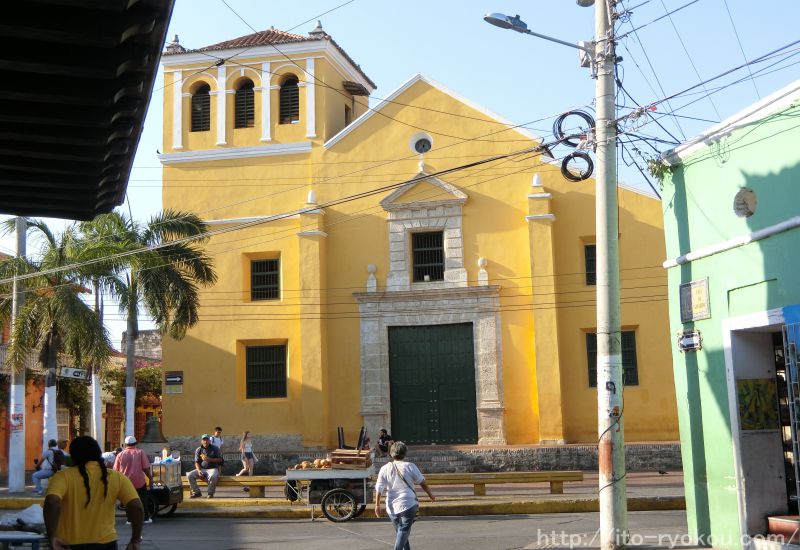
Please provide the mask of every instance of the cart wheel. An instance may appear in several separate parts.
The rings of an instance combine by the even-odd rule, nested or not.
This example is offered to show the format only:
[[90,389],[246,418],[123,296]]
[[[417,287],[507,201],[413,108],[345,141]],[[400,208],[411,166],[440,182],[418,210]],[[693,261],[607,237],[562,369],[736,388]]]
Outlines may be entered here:
[[167,505],[159,509],[158,515],[162,517],[168,517],[172,515],[178,507],[178,503],[173,503],[175,504]]
[[354,515],[354,519],[356,517],[358,517],[363,514],[363,513],[366,509],[367,506],[365,505],[360,505],[358,509]]
[[358,506],[355,498],[348,490],[338,488],[328,491],[323,497],[321,503],[321,508],[323,513],[327,519],[333,522],[345,522],[355,517]]

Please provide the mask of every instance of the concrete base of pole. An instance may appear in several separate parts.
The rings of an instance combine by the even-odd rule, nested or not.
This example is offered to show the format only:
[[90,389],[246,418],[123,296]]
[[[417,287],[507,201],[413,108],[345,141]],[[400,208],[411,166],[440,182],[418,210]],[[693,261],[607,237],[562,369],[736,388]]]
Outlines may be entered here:
[[25,453],[25,384],[15,384],[11,386],[9,411],[9,430],[8,487],[9,492],[25,492],[25,464],[26,460]]
[[134,436],[135,426],[135,411],[136,387],[126,387],[126,401],[125,405],[126,409],[125,428],[125,436]]

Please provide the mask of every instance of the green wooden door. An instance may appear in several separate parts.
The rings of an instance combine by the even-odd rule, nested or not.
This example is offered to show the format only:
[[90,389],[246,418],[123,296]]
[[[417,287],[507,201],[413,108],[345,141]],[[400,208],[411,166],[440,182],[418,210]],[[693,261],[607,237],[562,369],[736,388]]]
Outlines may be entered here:
[[389,327],[390,387],[393,437],[410,444],[466,444],[477,443],[477,420],[475,374],[473,340],[473,324],[464,324],[397,327]]

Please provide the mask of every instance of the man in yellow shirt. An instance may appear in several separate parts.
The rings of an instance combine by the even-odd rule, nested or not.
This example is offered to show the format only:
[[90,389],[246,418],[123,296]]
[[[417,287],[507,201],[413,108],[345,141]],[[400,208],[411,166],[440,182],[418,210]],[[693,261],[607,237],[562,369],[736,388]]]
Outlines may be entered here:
[[44,504],[44,518],[51,549],[58,550],[69,548],[73,550],[117,550],[117,534],[115,528],[115,507],[117,500],[126,506],[127,515],[132,527],[132,537],[126,548],[130,550],[139,550],[144,513],[137,493],[129,479],[120,473],[106,468],[98,443],[90,436],[81,436],[72,441],[69,451],[75,466],[57,473],[51,478]]

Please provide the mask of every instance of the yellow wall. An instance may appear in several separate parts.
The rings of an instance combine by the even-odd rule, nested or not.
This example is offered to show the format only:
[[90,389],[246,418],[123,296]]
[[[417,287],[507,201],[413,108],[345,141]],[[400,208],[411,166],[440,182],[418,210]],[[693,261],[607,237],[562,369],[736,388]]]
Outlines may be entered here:
[[[394,189],[324,209],[324,215],[304,214],[213,237],[208,247],[220,275],[218,285],[201,293],[200,323],[181,342],[164,342],[164,369],[185,371],[184,394],[164,397],[164,432],[171,436],[201,433],[217,422],[231,434],[248,429],[258,434],[302,434],[305,446],[329,446],[335,442],[336,426],[345,425],[351,440],[361,424],[360,325],[353,293],[365,290],[368,263],[376,265],[379,290],[384,288],[389,267],[387,214],[378,203]],[[594,241],[593,183],[566,183],[556,167],[528,154],[439,177],[469,195],[462,212],[464,262],[470,287],[477,284],[479,257],[487,258],[490,284],[500,285],[502,367],[505,398],[505,431],[508,444],[532,444],[543,440],[590,442],[596,439],[596,392],[588,383],[584,334],[594,328],[594,288],[583,284],[583,243]],[[433,139],[433,150],[424,156],[427,174],[533,145],[529,138],[504,126],[424,81],[417,82],[381,110],[328,149],[322,145],[344,126],[343,107],[352,100],[322,85],[316,86],[316,132],[311,153],[164,165],[164,207],[198,212],[208,220],[274,215],[304,209],[308,191],[314,189],[319,203],[402,182],[417,175],[419,158],[408,146],[416,127],[426,128]],[[629,441],[677,439],[667,319],[665,278],[659,264],[664,255],[661,211],[656,200],[625,190],[619,192],[624,326],[636,329],[640,386],[625,389],[626,435]],[[288,398],[245,400],[243,347],[250,343],[288,343]],[[281,300],[252,302],[248,298],[248,260],[279,255],[281,260]],[[300,123],[277,125],[277,98],[273,102],[273,143],[306,142],[305,90],[301,88]],[[228,147],[260,145],[260,98],[256,95],[256,129],[233,130],[232,94],[228,101]],[[212,130],[205,136],[184,134],[184,151],[216,149],[215,102],[212,95]],[[316,59],[316,77],[340,90],[342,78],[326,57]],[[419,185],[403,197],[403,201],[442,200],[447,194],[437,187]],[[164,94],[164,151],[171,151],[172,99]],[[535,334],[541,334],[542,350],[554,363],[540,366],[547,379],[537,379]],[[537,207],[556,214],[553,222],[526,222]],[[543,206],[528,198],[529,193],[551,192],[552,198]],[[531,188],[532,174],[541,174],[543,188]],[[354,118],[364,112],[364,98],[357,97]],[[184,100],[184,127],[189,127],[188,101]],[[298,236],[312,230],[327,234]],[[529,223],[551,223],[547,229]],[[432,109],[449,113],[433,116]],[[228,82],[236,81],[230,68]]]

